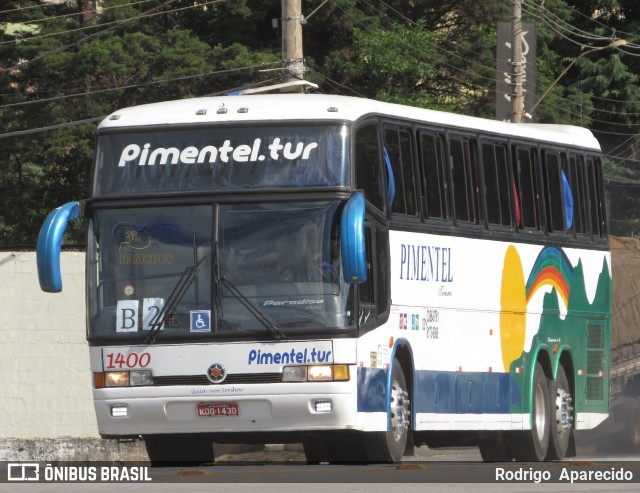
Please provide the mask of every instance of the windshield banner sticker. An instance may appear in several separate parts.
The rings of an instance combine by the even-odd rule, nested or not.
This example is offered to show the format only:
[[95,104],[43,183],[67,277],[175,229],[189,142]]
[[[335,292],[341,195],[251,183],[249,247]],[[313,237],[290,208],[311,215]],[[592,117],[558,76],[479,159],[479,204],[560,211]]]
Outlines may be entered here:
[[[94,195],[115,195],[135,193],[154,193],[162,191],[212,190],[234,190],[250,188],[311,187],[348,187],[350,178],[348,162],[349,151],[349,131],[347,125],[299,125],[282,127],[260,124],[258,127],[221,127],[217,126],[195,129],[177,126],[164,130],[101,134],[98,139]],[[141,234],[139,240],[135,237],[123,240],[135,246],[145,241]]]
[[275,137],[263,150],[261,138],[255,138],[252,145],[242,144],[233,147],[230,140],[225,140],[221,146],[206,145],[199,148],[195,146],[187,146],[182,149],[175,147],[152,147],[148,142],[141,147],[137,144],[129,144],[123,149],[118,162],[118,167],[123,167],[128,163],[142,166],[189,164],[199,164],[228,163],[233,162],[237,163],[258,162],[264,161],[268,157],[275,162],[281,159],[293,161],[299,159],[308,160],[312,151],[318,148],[318,142],[311,142],[306,145],[302,142],[293,143],[289,142],[281,142],[280,137]]

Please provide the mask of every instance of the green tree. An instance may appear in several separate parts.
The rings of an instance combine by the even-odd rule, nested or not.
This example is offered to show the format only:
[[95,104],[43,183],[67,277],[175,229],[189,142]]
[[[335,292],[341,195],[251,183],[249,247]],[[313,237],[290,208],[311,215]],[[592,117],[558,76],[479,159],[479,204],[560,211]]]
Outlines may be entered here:
[[[5,0],[0,8],[0,123],[3,133],[0,143],[0,245],[33,244],[45,214],[57,205],[87,196],[97,120],[122,107],[158,101],[221,93],[248,85],[279,81],[282,74],[280,25],[271,22],[281,17],[281,0],[146,0],[102,0],[100,14],[86,21],[81,17],[82,0],[52,4],[37,0]],[[307,78],[319,84],[323,92],[363,96],[393,102],[494,118],[496,22],[510,20],[511,0],[447,0],[303,0],[303,13],[308,17],[303,29]],[[539,95],[586,47],[604,46],[613,35],[629,40],[628,50],[598,52],[581,58],[542,102],[535,113],[537,122],[582,124],[594,129],[608,157],[607,174],[619,180],[638,179],[639,144],[631,137],[637,133],[637,116],[640,112],[638,37],[640,11],[637,0],[523,0],[525,22],[536,22],[538,35],[537,58]],[[628,193],[624,214],[634,214],[640,194]],[[82,242],[81,232],[76,231],[69,241]],[[36,133],[31,130],[56,126],[60,128]]]

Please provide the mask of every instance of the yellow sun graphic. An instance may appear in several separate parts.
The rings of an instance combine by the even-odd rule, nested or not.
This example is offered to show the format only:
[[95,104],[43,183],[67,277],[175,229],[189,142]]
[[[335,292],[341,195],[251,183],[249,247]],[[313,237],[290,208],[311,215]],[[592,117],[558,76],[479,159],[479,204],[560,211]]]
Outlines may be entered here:
[[500,336],[503,362],[505,371],[509,373],[511,363],[520,357],[524,349],[526,330],[526,312],[527,306],[525,282],[521,259],[515,247],[511,245],[507,248],[502,275],[500,327]]

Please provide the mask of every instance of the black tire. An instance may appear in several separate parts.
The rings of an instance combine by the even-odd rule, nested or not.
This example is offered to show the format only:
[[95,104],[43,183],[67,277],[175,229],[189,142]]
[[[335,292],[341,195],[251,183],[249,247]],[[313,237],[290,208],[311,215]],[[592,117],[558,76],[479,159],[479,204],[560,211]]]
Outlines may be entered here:
[[332,458],[330,452],[330,447],[328,443],[308,440],[303,442],[303,450],[307,464],[318,464],[322,462],[332,462]]
[[640,415],[636,412],[634,415],[633,421],[630,428],[631,429],[630,440],[630,444],[632,452],[636,452],[640,451]]
[[548,381],[550,405],[550,433],[549,446],[547,456],[547,460],[562,460],[566,456],[568,448],[572,438],[574,417],[573,408],[573,398],[567,377],[563,367],[559,365],[557,373],[557,377],[555,381],[552,380]]
[[512,462],[514,455],[506,438],[507,437],[506,433],[501,432],[497,432],[495,436],[481,440],[478,444],[479,449],[483,462]]
[[550,415],[549,392],[547,384],[547,379],[540,364],[536,363],[534,371],[531,408],[531,419],[532,425],[531,429],[520,432],[515,432],[511,441],[511,448],[517,461],[530,462],[536,462],[543,461],[546,457],[549,445],[550,425]]
[[324,462],[334,464],[350,464],[363,462],[362,456],[363,444],[360,436],[354,432],[345,434],[335,435],[329,438],[319,439],[307,439],[303,441],[303,448],[307,464],[318,464]]
[[389,398],[390,408],[388,419],[388,425],[389,431],[381,432],[368,432],[364,434],[364,452],[367,462],[384,463],[398,463],[404,456],[411,431],[411,409],[405,376],[400,361],[396,357],[393,363],[391,379],[391,386]]
[[212,463],[214,462],[213,441],[210,436],[203,434],[172,434],[168,435],[147,435],[143,437],[151,465],[155,467],[180,466],[195,466]]

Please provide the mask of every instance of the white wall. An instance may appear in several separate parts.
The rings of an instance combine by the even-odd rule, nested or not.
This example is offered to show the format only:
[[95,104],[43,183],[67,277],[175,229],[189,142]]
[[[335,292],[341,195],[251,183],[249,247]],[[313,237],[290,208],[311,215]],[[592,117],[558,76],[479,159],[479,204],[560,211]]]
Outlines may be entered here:
[[63,252],[61,257],[63,286],[62,293],[54,294],[41,292],[38,283],[35,252],[0,252],[0,438],[21,438],[34,439],[66,437],[98,438],[91,391],[91,377],[85,331],[84,252]]

